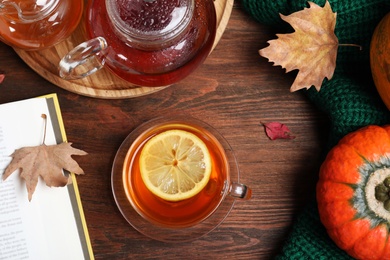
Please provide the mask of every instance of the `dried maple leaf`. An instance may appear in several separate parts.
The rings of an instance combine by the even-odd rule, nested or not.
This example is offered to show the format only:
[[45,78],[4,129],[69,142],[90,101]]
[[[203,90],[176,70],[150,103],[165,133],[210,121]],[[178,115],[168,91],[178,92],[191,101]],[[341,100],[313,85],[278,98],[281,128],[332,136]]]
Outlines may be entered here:
[[291,93],[304,88],[309,89],[313,84],[318,92],[325,77],[331,79],[335,70],[338,44],[338,40],[334,32],[336,21],[336,13],[333,13],[328,1],[327,0],[323,8],[310,1],[309,3],[310,7],[287,16],[280,14],[281,18],[288,23],[294,28],[295,32],[288,34],[277,34],[278,39],[269,41],[269,46],[259,51],[260,55],[267,58],[276,65],[281,65],[288,72],[297,69],[299,70],[297,76],[290,89]]
[[71,181],[66,174],[64,176],[62,169],[67,170],[76,174],[82,174],[84,173],[77,163],[77,162],[72,159],[71,155],[86,155],[86,152],[72,147],[70,143],[63,143],[49,146],[45,145],[47,118],[46,114],[42,114],[41,117],[45,120],[44,135],[42,145],[31,147],[25,147],[18,149],[11,155],[12,160],[6,169],[3,175],[3,180],[5,180],[14,172],[18,169],[20,169],[20,177],[25,180],[28,193],[28,199],[31,201],[40,175],[43,179],[48,187],[58,187],[67,185]]
[[40,175],[43,179],[48,187],[53,187],[51,186],[58,187],[68,185],[68,177],[62,173],[62,168],[76,174],[82,174],[84,173],[76,161],[72,159],[71,155],[86,155],[87,153],[81,150],[72,147],[70,143],[60,143],[62,144],[48,146],[44,144],[33,147],[25,147],[18,149],[11,155],[12,160],[6,169],[3,175],[3,181],[10,175],[18,169],[20,169],[20,176],[25,180],[28,193],[28,198],[30,201],[34,192]]
[[287,126],[281,123],[277,122],[271,122],[269,123],[262,123],[265,128],[266,133],[268,137],[272,140],[279,139],[293,139],[296,137],[292,135],[291,136],[291,132]]

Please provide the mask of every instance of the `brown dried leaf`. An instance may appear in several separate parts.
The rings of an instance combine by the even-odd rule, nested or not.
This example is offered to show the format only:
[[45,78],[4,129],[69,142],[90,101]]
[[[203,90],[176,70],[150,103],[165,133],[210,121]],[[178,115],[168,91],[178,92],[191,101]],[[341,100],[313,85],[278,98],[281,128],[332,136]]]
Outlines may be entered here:
[[20,169],[20,177],[25,180],[28,193],[28,199],[31,200],[40,176],[43,178],[47,186],[52,187],[52,186],[57,187],[68,185],[68,177],[63,175],[62,170],[63,169],[67,170],[76,174],[82,174],[84,173],[76,161],[72,159],[71,155],[86,155],[87,153],[81,150],[71,147],[71,143],[60,143],[62,144],[48,146],[44,144],[33,147],[24,147],[16,150],[11,156],[13,159],[6,169],[3,175],[3,181],[5,179],[18,169]]
[[5,75],[4,74],[0,74],[0,85],[2,83],[5,78]]
[[295,32],[290,34],[277,34],[278,39],[269,41],[269,46],[259,51],[260,55],[267,58],[276,65],[280,65],[288,72],[296,69],[300,70],[290,89],[291,93],[304,88],[309,89],[313,84],[318,92],[325,77],[331,79],[335,70],[338,44],[338,40],[334,32],[336,21],[336,13],[333,13],[328,1],[327,0],[323,8],[310,1],[309,3],[310,7],[287,16],[280,15],[283,20],[287,22],[294,28]]

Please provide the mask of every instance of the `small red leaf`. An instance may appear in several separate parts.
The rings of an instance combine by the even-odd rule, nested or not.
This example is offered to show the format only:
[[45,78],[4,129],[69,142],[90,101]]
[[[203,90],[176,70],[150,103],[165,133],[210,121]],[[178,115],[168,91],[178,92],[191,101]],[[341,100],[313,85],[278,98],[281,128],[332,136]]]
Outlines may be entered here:
[[0,85],[2,83],[5,77],[5,75],[4,74],[0,74]]
[[272,140],[279,139],[293,139],[296,137],[292,135],[291,136],[291,132],[287,126],[281,123],[277,122],[271,122],[269,123],[262,123],[265,128],[266,133],[268,137]]

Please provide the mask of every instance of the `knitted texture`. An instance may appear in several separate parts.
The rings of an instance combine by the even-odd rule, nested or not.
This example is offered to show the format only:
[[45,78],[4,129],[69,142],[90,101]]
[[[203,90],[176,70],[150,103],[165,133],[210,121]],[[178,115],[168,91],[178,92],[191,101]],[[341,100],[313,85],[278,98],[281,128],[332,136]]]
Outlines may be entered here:
[[[369,47],[372,34],[377,24],[390,10],[390,0],[329,0],[332,10],[337,13],[335,33],[341,43],[351,43],[361,45],[364,49],[360,51],[352,47],[339,47],[335,73],[332,79],[328,80],[325,79],[319,92],[312,87],[308,90],[302,90],[315,105],[330,117],[330,130],[327,145],[324,149],[325,154],[346,134],[367,125],[374,124],[381,125],[390,123],[390,113],[379,97],[372,79],[369,64]],[[319,218],[316,202],[314,201],[308,204],[301,214],[297,217],[290,234],[284,246],[277,259],[352,259],[345,252],[338,248],[328,236]],[[288,15],[309,6],[306,0],[241,0],[242,6],[258,22],[271,26],[278,30],[277,33],[291,33],[291,27],[281,19],[279,13]],[[317,4],[324,7],[325,0],[311,0]]]

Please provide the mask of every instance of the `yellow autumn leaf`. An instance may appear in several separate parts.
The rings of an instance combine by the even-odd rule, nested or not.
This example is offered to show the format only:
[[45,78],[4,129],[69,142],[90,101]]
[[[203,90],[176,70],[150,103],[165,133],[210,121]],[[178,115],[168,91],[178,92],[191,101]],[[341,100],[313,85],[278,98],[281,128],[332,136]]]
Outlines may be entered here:
[[339,45],[338,40],[334,32],[336,21],[336,13],[333,13],[330,5],[327,0],[323,8],[312,2],[308,2],[310,7],[286,16],[280,14],[281,18],[292,26],[295,31],[289,34],[277,34],[278,39],[268,41],[269,46],[259,51],[260,55],[266,58],[275,65],[279,65],[286,69],[286,73],[295,70],[299,70],[297,76],[290,89],[291,92],[306,88],[309,89],[312,85],[319,91],[324,78],[331,79],[333,75],[336,65],[337,50]]

